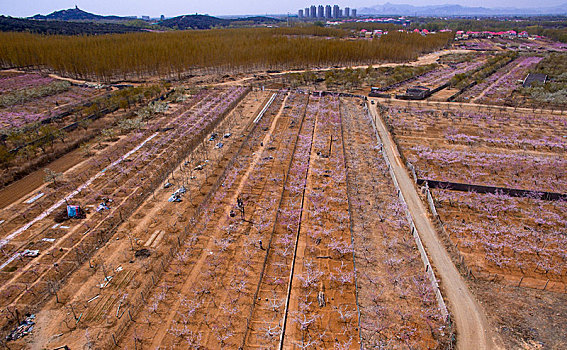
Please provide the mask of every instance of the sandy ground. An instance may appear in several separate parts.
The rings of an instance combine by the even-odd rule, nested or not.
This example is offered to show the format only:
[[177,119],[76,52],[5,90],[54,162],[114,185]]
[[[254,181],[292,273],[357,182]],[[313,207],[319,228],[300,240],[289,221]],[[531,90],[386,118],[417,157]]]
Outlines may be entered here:
[[[13,183],[0,190],[0,209],[3,209],[9,205],[35,191],[44,184],[45,171],[42,168]],[[52,162],[45,167],[57,172],[64,172],[84,160],[80,150],[77,149]]]

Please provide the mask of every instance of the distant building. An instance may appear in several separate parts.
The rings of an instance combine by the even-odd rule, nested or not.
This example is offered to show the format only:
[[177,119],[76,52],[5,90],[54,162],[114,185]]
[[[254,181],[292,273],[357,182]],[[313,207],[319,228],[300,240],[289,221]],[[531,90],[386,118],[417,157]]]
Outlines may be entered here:
[[148,16],[142,16],[142,18],[141,16],[142,20],[149,21],[150,19],[150,17]]
[[342,9],[337,5],[332,6],[330,5],[312,5],[302,10],[298,10],[298,17],[300,18],[321,19],[325,18],[329,19],[334,18],[334,19],[343,18],[349,18],[357,16],[357,10],[349,7]]
[[333,11],[332,15],[334,19],[339,18],[339,7],[338,5],[334,5],[333,7]]
[[331,7],[330,5],[326,5],[325,8],[325,17],[327,18],[331,18]]
[[423,99],[427,97],[431,94],[431,90],[429,88],[422,86],[412,86],[406,90],[405,96],[409,99],[413,99],[418,100]]
[[165,16],[163,15],[161,15],[160,18],[161,21],[165,20]]

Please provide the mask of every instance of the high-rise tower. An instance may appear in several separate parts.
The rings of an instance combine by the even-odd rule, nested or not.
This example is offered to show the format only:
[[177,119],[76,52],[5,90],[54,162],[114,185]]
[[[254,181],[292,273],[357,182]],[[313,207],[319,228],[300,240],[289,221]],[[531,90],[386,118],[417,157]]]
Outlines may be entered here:
[[327,18],[331,18],[331,7],[330,5],[326,5],[325,10],[325,17]]

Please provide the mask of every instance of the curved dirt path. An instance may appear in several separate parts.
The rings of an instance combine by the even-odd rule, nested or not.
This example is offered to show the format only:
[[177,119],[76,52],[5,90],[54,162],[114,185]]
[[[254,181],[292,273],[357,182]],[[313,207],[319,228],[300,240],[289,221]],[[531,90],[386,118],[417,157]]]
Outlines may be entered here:
[[74,78],[67,77],[54,73],[47,73],[33,70],[31,71],[22,70],[22,69],[13,68],[11,69],[5,69],[0,71],[5,72],[10,72],[28,74],[32,73],[45,74],[50,77],[55,79],[67,81],[73,84],[79,84],[77,85],[88,84],[114,85],[121,84],[126,84],[130,85],[137,86],[143,85],[143,83],[137,82],[129,82],[127,81],[123,82],[119,82],[107,83],[99,81],[93,80],[86,80]]
[[[405,65],[424,65],[434,63],[442,55],[453,53],[462,53],[469,52],[472,50],[460,49],[446,49],[419,56],[414,62],[390,63],[379,63],[371,65],[375,68],[382,67]],[[289,73],[301,73],[307,71],[311,71],[316,72],[336,69],[357,68],[367,68],[369,64],[352,67],[347,66],[339,67],[329,67],[305,69],[293,70],[287,70],[275,73],[266,73],[270,76],[274,76],[283,75]],[[107,84],[102,82],[77,79],[73,78],[65,77],[55,73],[47,73],[50,77],[71,82],[77,84],[85,84],[92,83]],[[254,75],[262,72],[254,72],[256,73],[251,73],[247,76],[237,80],[218,83],[210,85],[216,86],[231,85],[237,85],[256,78]],[[109,84],[110,85],[123,83],[135,86],[144,85],[138,81],[132,81],[124,80],[117,83]],[[1,72],[32,73],[35,71],[26,71],[19,69],[5,69]],[[156,78],[145,79],[147,80],[155,80]]]
[[389,159],[403,195],[413,218],[420,237],[424,244],[431,260],[441,281],[441,286],[445,296],[449,302],[457,332],[457,349],[475,350],[494,349],[498,348],[494,333],[484,313],[482,306],[478,303],[466,284],[464,280],[452,262],[450,257],[439,238],[433,225],[429,219],[427,211],[419,196],[416,188],[405,168],[384,123],[378,115],[375,105],[370,105],[371,116],[375,118],[378,131],[386,154]]
[[[392,67],[405,65],[416,66],[431,64],[436,62],[438,58],[446,54],[471,52],[470,50],[456,49],[452,49],[450,50],[441,50],[418,57],[415,61],[409,62],[394,62],[371,64],[373,68],[388,67]],[[293,73],[302,73],[307,71],[316,72],[323,72],[338,69],[338,70],[350,68],[355,69],[367,68],[369,64],[364,65],[354,66],[331,67],[315,68],[291,70],[287,70],[271,73],[265,73],[267,76],[272,77]],[[248,76],[235,80],[212,84],[211,85],[215,86],[238,85],[245,83],[247,81],[256,79],[255,75],[251,74]]]

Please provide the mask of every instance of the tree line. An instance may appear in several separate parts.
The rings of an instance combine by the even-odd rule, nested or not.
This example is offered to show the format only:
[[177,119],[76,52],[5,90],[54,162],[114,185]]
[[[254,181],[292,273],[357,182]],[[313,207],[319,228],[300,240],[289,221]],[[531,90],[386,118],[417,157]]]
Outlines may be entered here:
[[534,17],[522,18],[522,20],[508,20],[492,19],[488,18],[484,19],[445,19],[423,18],[413,20],[410,28],[424,28],[430,30],[436,30],[447,29],[469,31],[506,31],[513,30],[519,32],[526,31],[531,35],[541,35],[563,43],[567,42],[567,22],[564,17]]
[[141,78],[150,76],[173,77],[196,72],[235,72],[274,69],[286,69],[341,65],[368,64],[380,61],[405,61],[414,59],[424,53],[439,49],[449,44],[452,39],[452,33],[440,33],[426,36],[410,33],[393,32],[378,39],[367,40],[316,36],[322,29],[288,28],[246,28],[242,29],[222,29],[159,33],[134,33],[91,36],[46,36],[27,33],[0,33],[0,65],[4,68],[17,67],[57,73],[68,77],[106,81]]
[[42,34],[80,35],[94,35],[116,33],[138,32],[142,29],[126,23],[103,23],[81,22],[76,22],[60,20],[35,20],[23,18],[19,18],[0,16],[0,31],[5,32],[11,31],[18,32],[28,32]]

